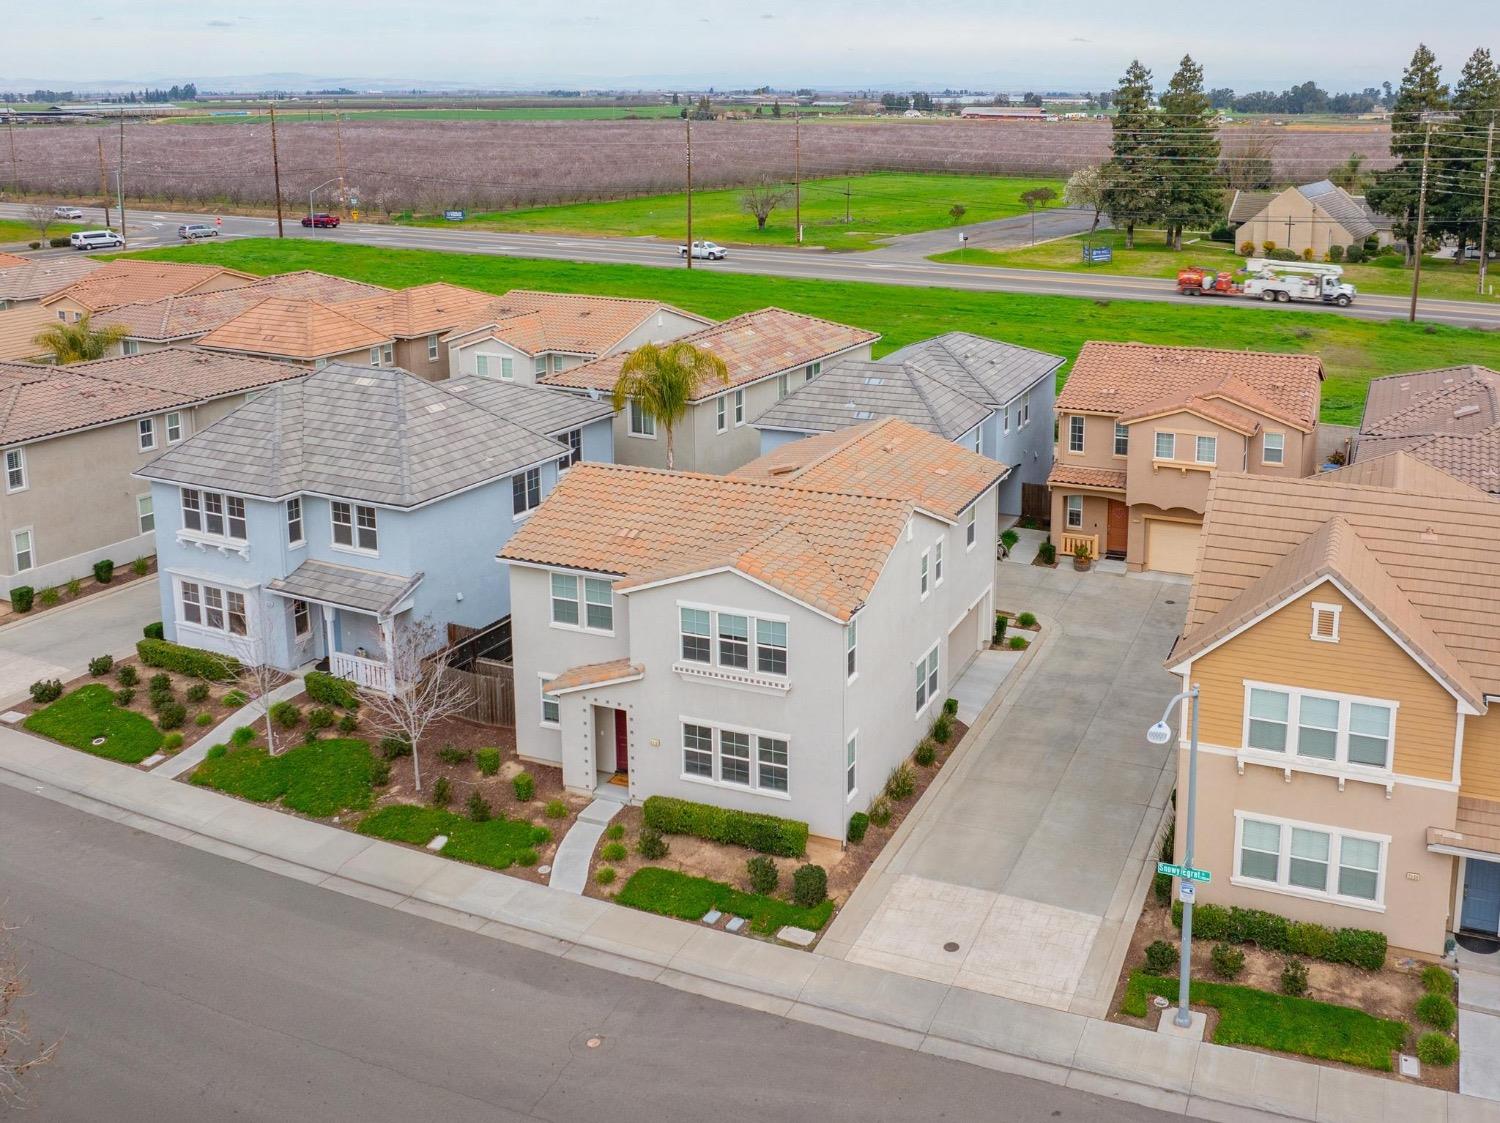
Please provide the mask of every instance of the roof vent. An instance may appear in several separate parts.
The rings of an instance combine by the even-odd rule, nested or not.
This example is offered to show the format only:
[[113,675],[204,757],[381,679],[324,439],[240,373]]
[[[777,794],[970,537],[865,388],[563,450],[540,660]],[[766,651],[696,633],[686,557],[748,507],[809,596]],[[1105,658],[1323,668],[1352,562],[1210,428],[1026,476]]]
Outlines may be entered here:
[[882,377],[869,376],[864,379],[864,384],[875,386],[882,385],[884,381]]
[[1454,419],[1459,419],[1475,415],[1480,412],[1480,407],[1478,404],[1470,403],[1457,407],[1453,412]]
[[778,465],[772,468],[770,472],[771,476],[777,476],[791,474],[798,470],[798,466],[788,464],[786,465]]
[[640,529],[635,527],[622,528],[617,534],[618,538],[635,540],[640,534]]
[[354,380],[356,385],[367,386],[374,384],[374,380],[368,377],[359,377]]
[[1420,538],[1425,543],[1435,543],[1438,537],[1434,529],[1430,525],[1422,531]]
[[870,411],[860,410],[856,410],[853,416],[860,420],[869,420],[874,418],[874,413]]
[[426,410],[430,413],[438,413],[446,410],[447,404],[443,402],[435,402],[427,405]]
[[897,444],[894,442],[889,442],[882,446],[882,451],[889,453],[894,453],[897,448]]
[[949,473],[948,469],[943,467],[938,467],[934,469],[934,474],[940,477],[946,477]]

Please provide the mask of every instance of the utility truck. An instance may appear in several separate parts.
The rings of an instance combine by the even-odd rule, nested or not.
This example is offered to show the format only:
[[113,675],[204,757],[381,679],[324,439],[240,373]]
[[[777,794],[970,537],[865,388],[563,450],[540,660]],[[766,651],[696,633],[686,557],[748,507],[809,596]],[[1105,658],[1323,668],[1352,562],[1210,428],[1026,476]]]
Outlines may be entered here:
[[1251,257],[1243,267],[1244,281],[1237,281],[1233,272],[1191,266],[1178,272],[1177,290],[1185,295],[1245,296],[1271,302],[1308,301],[1348,307],[1358,294],[1355,286],[1342,282],[1343,268],[1335,264],[1287,262]]

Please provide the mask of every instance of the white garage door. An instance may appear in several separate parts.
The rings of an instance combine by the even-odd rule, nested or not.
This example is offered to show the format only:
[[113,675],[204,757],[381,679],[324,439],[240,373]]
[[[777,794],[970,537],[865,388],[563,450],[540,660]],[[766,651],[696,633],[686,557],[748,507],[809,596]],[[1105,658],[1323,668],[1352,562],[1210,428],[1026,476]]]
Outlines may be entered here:
[[1148,520],[1148,535],[1146,568],[1150,570],[1186,574],[1195,573],[1202,526],[1197,524],[1152,520]]

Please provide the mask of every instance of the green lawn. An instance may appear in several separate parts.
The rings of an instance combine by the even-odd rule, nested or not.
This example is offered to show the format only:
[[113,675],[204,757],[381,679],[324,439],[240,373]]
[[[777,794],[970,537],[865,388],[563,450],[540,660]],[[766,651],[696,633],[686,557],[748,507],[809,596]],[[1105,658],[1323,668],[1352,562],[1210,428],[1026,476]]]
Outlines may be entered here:
[[[1061,193],[1061,181],[1004,177],[884,173],[846,178],[806,180],[802,186],[802,218],[805,244],[840,250],[872,249],[882,237],[952,226],[949,210],[956,204],[965,206],[964,223],[1011,217],[1024,212],[1018,196],[1032,188],[1046,185]],[[606,202],[571,204],[510,211],[473,213],[463,226],[503,231],[576,234],[628,237],[649,236],[679,240],[685,236],[686,198],[682,192]],[[693,194],[694,236],[731,245],[790,245],[795,243],[795,212],[791,199],[771,213],[764,231],[757,229],[756,219],[741,208],[742,189],[697,191]],[[448,225],[439,215],[417,221]],[[849,222],[845,223],[847,190]]]
[[[161,748],[163,736],[151,720],[140,714],[120,708],[115,704],[112,690],[103,684],[96,683],[84,686],[30,715],[23,723],[27,729],[88,753],[129,764],[137,764]],[[92,742],[99,737],[105,738],[104,744],[95,746]]]
[[355,739],[330,739],[299,745],[275,757],[258,747],[235,747],[219,754],[217,745],[191,775],[191,782],[259,802],[281,801],[283,807],[322,819],[345,811],[365,809],[371,804],[373,784],[382,769],[364,741]]
[[[1192,981],[1190,995],[1192,1004],[1214,1007],[1221,1016],[1212,1038],[1215,1044],[1252,1046],[1339,1062],[1382,1071],[1391,1071],[1391,1053],[1401,1047],[1409,1031],[1407,1023],[1377,1018],[1361,1010],[1224,983]],[[1176,978],[1164,978],[1134,971],[1121,1006],[1123,1013],[1145,1018],[1149,994],[1176,1000],[1178,984]]]
[[1357,424],[1371,376],[1475,362],[1500,369],[1500,333],[1430,324],[1382,323],[1230,303],[1113,301],[765,277],[718,272],[625,265],[603,265],[275,239],[247,239],[228,243],[166,248],[134,255],[164,260],[214,262],[261,274],[307,268],[397,288],[440,280],[496,293],[523,288],[659,299],[719,319],[772,304],[881,331],[876,355],[945,331],[964,330],[1074,358],[1085,340],[1113,340],[1319,354],[1329,375],[1323,390],[1323,421]]
[[[40,240],[35,228],[28,221],[0,218],[0,246],[14,244],[27,245],[31,242]],[[48,238],[65,236],[77,230],[94,228],[73,222],[69,223],[59,222],[48,228]]]
[[[1006,251],[979,250],[951,251],[930,258],[944,263],[1083,272],[1095,274],[1174,278],[1180,268],[1189,265],[1210,265],[1222,269],[1237,269],[1243,261],[1232,246],[1197,235],[1197,241],[1177,253],[1163,247],[1161,231],[1137,231],[1135,250],[1125,249],[1123,232],[1103,229],[1092,236],[1080,235]],[[1477,261],[1459,265],[1428,257],[1423,264],[1421,293],[1432,298],[1485,301],[1500,300],[1500,296],[1480,296],[1477,292]],[[1411,273],[1400,256],[1385,255],[1375,263],[1344,266],[1344,279],[1363,293],[1404,296],[1410,293]],[[1084,241],[1113,248],[1113,261],[1089,266],[1081,261]],[[1493,289],[1500,294],[1500,262],[1492,262]]]
[[476,822],[444,809],[413,805],[396,805],[379,809],[363,819],[358,826],[359,833],[389,840],[424,846],[440,834],[449,837],[440,852],[449,857],[502,870],[514,864],[529,866],[537,861],[536,846],[544,844],[552,838],[550,830],[519,820],[508,820],[499,816],[484,822]]
[[658,914],[688,920],[699,920],[711,909],[750,919],[752,930],[770,935],[786,924],[815,931],[825,926],[833,913],[833,901],[827,900],[812,908],[803,908],[778,899],[737,890],[728,884],[659,867],[646,867],[633,874],[615,899],[619,903]]

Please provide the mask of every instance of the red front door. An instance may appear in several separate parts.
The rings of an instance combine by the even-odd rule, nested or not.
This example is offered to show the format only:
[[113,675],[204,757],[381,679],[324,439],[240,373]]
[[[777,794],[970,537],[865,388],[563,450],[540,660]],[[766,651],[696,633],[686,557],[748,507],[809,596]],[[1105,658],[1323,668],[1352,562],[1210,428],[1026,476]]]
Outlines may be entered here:
[[614,712],[615,721],[616,772],[620,774],[628,774],[628,749],[627,716],[625,711],[617,708]]

